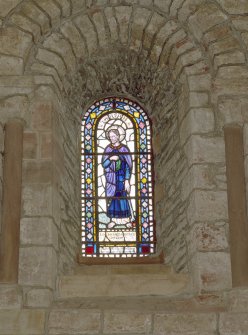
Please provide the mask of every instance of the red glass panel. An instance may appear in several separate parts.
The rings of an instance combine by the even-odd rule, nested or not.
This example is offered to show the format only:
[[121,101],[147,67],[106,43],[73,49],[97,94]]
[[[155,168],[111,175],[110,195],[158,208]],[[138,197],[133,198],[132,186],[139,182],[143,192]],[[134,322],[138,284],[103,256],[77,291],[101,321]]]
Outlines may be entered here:
[[94,254],[94,247],[92,246],[87,246],[85,250],[86,254],[90,254],[90,255]]
[[150,252],[150,246],[143,246],[141,247],[142,251],[142,254],[149,254]]

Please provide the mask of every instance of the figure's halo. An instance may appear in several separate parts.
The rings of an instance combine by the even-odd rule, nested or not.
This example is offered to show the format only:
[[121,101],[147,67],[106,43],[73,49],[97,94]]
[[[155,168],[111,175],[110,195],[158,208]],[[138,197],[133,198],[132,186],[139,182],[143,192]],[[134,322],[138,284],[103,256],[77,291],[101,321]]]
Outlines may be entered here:
[[118,125],[112,125],[108,127],[105,131],[105,137],[109,140],[110,140],[109,138],[109,134],[111,130],[118,130],[118,131],[120,135],[120,142],[121,142],[125,139],[126,135],[125,129],[122,126]]

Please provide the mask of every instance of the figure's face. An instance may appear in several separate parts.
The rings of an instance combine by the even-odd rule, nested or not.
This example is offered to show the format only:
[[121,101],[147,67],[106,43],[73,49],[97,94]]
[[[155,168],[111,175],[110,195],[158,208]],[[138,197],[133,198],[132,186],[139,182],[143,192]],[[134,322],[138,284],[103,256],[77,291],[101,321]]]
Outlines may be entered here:
[[110,131],[109,136],[110,141],[113,145],[114,144],[118,142],[119,142],[119,136],[113,132]]

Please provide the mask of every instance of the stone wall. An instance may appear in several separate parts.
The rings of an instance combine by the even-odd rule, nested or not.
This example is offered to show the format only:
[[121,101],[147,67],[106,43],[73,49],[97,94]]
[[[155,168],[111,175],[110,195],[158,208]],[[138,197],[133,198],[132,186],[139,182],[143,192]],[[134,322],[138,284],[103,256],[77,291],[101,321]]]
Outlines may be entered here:
[[[226,240],[227,231],[227,216],[223,135],[219,118],[223,119],[225,112],[218,111],[218,102],[223,95],[244,93],[240,83],[245,87],[246,76],[244,72],[246,47],[244,41],[246,34],[246,24],[231,5],[213,1],[210,5],[204,1],[193,4],[189,1],[176,2],[170,1],[114,1],[88,2],[65,1],[61,3],[44,1],[40,6],[36,2],[18,4],[13,2],[3,21],[6,29],[2,30],[2,41],[5,46],[5,52],[1,57],[8,66],[3,68],[2,95],[17,94],[22,95],[13,100],[18,106],[25,103],[26,96],[33,85],[42,85],[52,91],[59,101],[60,124],[56,129],[63,129],[59,135],[55,152],[64,152],[71,159],[75,159],[76,144],[70,145],[70,152],[63,144],[63,138],[68,138],[77,132],[77,125],[70,126],[69,119],[80,119],[80,105],[83,110],[95,99],[105,95],[119,94],[138,99],[145,107],[152,118],[156,113],[167,114],[166,107],[175,97],[175,87],[178,87],[177,95],[178,103],[172,124],[177,122],[179,142],[177,152],[170,160],[163,161],[165,172],[178,159],[177,173],[181,172],[178,183],[169,184],[172,179],[166,172],[166,183],[160,187],[168,192],[166,206],[176,206],[173,195],[178,203],[172,217],[180,216],[170,222],[172,207],[166,209],[168,215],[162,216],[157,212],[159,246],[167,249],[167,260],[178,270],[184,270],[199,263],[198,272],[203,255],[196,253],[203,250],[199,246],[202,242],[191,244],[191,235],[201,239],[197,231],[204,229],[206,222],[208,231],[220,230],[222,239]],[[59,227],[61,246],[64,250],[60,268],[70,268],[77,242],[76,232],[78,228],[75,223],[71,230],[66,223]],[[56,208],[64,208],[58,216],[61,225],[61,213],[67,211],[66,216],[72,218],[66,207],[71,190],[64,191],[65,185],[56,187],[60,190],[53,200],[57,202]],[[65,187],[74,183],[71,171],[67,168],[62,172],[66,174],[58,183],[71,180]],[[217,202],[216,213],[209,219],[204,208],[211,206]],[[223,252],[222,260],[226,264],[229,252],[225,242],[218,250]],[[197,217],[195,208],[201,208],[201,218]],[[70,236],[71,247],[65,241],[65,236]],[[206,179],[206,173],[213,179],[212,184]],[[215,252],[215,246],[204,251]],[[239,75],[243,81],[232,80]],[[18,115],[28,119],[28,113]],[[46,134],[42,136],[48,140],[50,135]],[[237,15],[229,20],[228,15]],[[116,48],[116,40],[121,41]],[[24,70],[26,76],[21,76]],[[68,116],[74,110],[75,114]],[[165,115],[165,121],[170,117]],[[156,134],[156,119],[154,130]],[[189,240],[185,242],[186,234]],[[164,123],[159,126],[167,127]]]
[[[0,213],[2,213],[2,205],[3,187],[3,161],[4,143],[4,125],[2,124],[0,124],[0,152],[1,150],[0,159]],[[2,221],[2,217],[0,214],[0,235],[1,233],[1,227]]]
[[64,113],[65,107],[60,105],[56,95],[45,87],[38,87],[30,103],[30,118],[24,134],[23,184],[23,207],[21,223],[21,238],[20,261],[19,284],[23,286],[27,295],[27,302],[29,297],[37,294],[42,297],[42,291],[45,296],[41,303],[46,299],[46,304],[51,303],[51,296],[55,286],[57,274],[68,272],[75,266],[76,257],[80,247],[80,181],[79,123],[72,119]]
[[[0,18],[0,149],[2,157],[3,128],[8,119],[17,118],[25,122],[20,262],[18,285],[0,285],[0,334],[63,334],[72,332],[114,334],[118,333],[157,334],[191,334],[194,330],[199,334],[247,334],[247,288],[232,289],[231,274],[225,151],[223,127],[235,124],[243,127],[246,180],[248,185],[247,119],[248,79],[247,61],[248,53],[248,5],[246,1],[232,0],[97,0],[87,1],[71,0],[1,1]],[[108,297],[98,300],[53,302],[53,309],[48,309],[58,292],[56,285],[58,275],[72,271],[80,239],[79,200],[80,141],[79,130],[81,115],[93,101],[107,95],[121,95],[139,101],[150,116],[154,125],[157,233],[159,249],[165,249],[166,260],[176,271],[189,273],[191,281],[188,291],[167,299],[133,301],[131,306],[120,298],[108,301]],[[113,311],[114,303],[119,307]],[[2,174],[0,164],[0,183]]]
[[[156,223],[159,247],[163,250],[166,256],[166,262],[173,265],[175,271],[184,271],[188,272],[188,261],[186,236],[188,231],[187,225],[188,225],[186,214],[186,202],[183,196],[182,183],[186,175],[188,168],[186,158],[180,143],[179,132],[179,126],[177,112],[177,105],[176,101],[172,101],[165,109],[162,113],[158,113],[156,122],[158,126],[154,138],[155,162],[156,186],[155,190],[156,208]],[[165,122],[164,119],[168,113],[171,115]]]
[[23,205],[22,203],[21,233],[20,242],[19,277],[18,281],[23,289],[23,293],[24,305],[28,307],[48,306],[52,300],[53,292],[57,274],[58,253],[59,247],[58,238],[59,222],[55,220],[56,207],[57,203],[53,201],[56,198],[57,184],[53,158],[54,145],[53,144],[54,104],[54,95],[45,87],[37,87],[30,98],[29,109],[29,116],[24,134],[23,180],[22,181],[23,186],[22,193]]
[[68,273],[75,265],[78,253],[80,253],[80,245],[81,221],[80,210],[81,202],[80,198],[81,194],[80,173],[80,118],[74,118],[65,107],[60,104],[56,107],[55,116],[55,120],[53,129],[54,151],[54,167],[55,177],[59,176],[57,182],[56,193],[54,199],[56,203],[56,213],[55,215],[58,226],[59,248],[59,273]]

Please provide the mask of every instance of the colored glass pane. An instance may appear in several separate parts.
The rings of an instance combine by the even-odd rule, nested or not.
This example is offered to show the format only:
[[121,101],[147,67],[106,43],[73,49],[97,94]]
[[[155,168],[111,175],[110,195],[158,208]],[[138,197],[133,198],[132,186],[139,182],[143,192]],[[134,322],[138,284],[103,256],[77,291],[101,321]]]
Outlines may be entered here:
[[[82,120],[82,162],[81,166],[82,176],[82,255],[90,257],[94,256],[105,257],[131,257],[146,256],[155,250],[153,231],[154,224],[153,213],[152,165],[151,138],[151,124],[145,112],[135,103],[126,99],[116,98],[109,98],[100,101],[91,106]],[[142,241],[146,242],[146,245],[138,245]],[[90,241],[95,245],[87,245]]]

